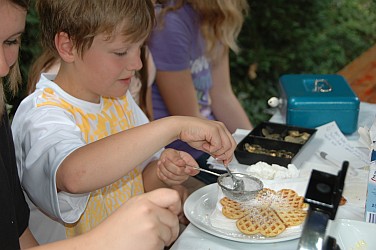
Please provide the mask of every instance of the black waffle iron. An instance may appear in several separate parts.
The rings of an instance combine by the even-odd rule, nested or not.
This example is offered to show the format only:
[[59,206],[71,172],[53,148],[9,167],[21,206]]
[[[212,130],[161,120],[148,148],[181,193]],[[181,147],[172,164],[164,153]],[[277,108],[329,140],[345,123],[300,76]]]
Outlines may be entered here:
[[313,169],[305,196],[305,202],[309,204],[309,208],[303,228],[301,237],[299,242],[298,249],[303,250],[336,250],[340,249],[337,244],[334,238],[326,235],[326,230],[329,220],[334,220],[342,195],[346,175],[349,164],[347,161],[344,161],[341,170],[335,175]]

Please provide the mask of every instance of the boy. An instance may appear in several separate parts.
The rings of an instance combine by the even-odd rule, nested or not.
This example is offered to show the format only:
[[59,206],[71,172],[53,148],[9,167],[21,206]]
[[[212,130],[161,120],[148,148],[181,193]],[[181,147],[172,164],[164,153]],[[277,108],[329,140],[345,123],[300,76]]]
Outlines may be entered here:
[[198,165],[191,156],[183,152],[168,149],[162,153],[159,161],[154,160],[158,157],[157,150],[176,139],[180,139],[199,149],[207,152],[227,163],[231,160],[235,144],[231,135],[221,123],[205,121],[188,117],[173,117],[150,123],[127,91],[132,77],[142,66],[139,55],[140,48],[154,25],[154,12],[152,2],[143,0],[40,0],[35,3],[40,16],[42,35],[42,44],[60,58],[61,65],[57,75],[42,75],[34,93],[27,97],[19,107],[13,121],[13,128],[17,160],[21,182],[30,199],[45,213],[64,224],[65,236],[70,237],[89,231],[131,197],[158,188],[180,184],[190,176],[197,174],[197,170],[187,167]]
[[[25,200],[19,180],[12,135],[5,105],[3,87],[8,87],[12,92],[16,92],[21,80],[18,62],[18,53],[21,42],[21,37],[25,27],[26,13],[29,4],[27,0],[1,0],[0,5],[0,15],[3,19],[0,23],[0,67],[0,178],[0,198],[2,202],[0,206],[0,250],[28,249],[38,245],[28,227],[29,211],[28,206]],[[134,249],[163,249],[165,245],[170,245],[177,237],[179,229],[177,214],[181,205],[179,194],[171,189],[159,189],[132,198],[124,204],[114,213],[98,226],[89,232],[67,240],[56,242],[33,249],[88,249],[92,250],[101,249],[123,249],[125,245],[129,250]],[[142,240],[148,234],[148,241]]]

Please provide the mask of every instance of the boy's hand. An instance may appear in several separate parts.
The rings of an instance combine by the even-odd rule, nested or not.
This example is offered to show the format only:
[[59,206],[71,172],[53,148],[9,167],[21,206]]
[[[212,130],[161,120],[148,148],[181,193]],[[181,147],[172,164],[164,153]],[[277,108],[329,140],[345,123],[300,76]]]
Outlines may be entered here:
[[179,139],[188,143],[190,146],[208,153],[214,157],[215,159],[222,160],[225,165],[228,165],[231,161],[233,157],[233,153],[236,147],[236,143],[231,134],[222,122],[206,120],[204,119],[194,119],[185,117],[185,121],[181,124],[181,130],[180,134]]
[[158,162],[157,176],[166,184],[170,186],[177,185],[181,184],[189,178],[189,176],[193,176],[199,173],[199,171],[192,168],[191,166],[198,166],[197,162],[194,159],[191,155],[185,152],[172,149],[165,149],[162,153],[159,161]]

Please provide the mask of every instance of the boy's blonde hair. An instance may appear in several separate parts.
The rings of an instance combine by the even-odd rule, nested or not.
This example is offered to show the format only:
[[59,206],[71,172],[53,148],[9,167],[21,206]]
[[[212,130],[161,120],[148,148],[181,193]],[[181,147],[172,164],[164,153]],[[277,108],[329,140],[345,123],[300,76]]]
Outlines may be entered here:
[[157,2],[168,6],[161,11],[160,17],[164,15],[166,12],[178,9],[188,2],[198,14],[200,18],[200,28],[206,43],[206,52],[209,57],[213,58],[218,51],[216,49],[218,42],[237,53],[239,50],[237,43],[237,38],[241,30],[244,20],[244,16],[248,14],[249,7],[247,1],[248,0],[175,0],[173,6],[167,4],[171,1],[169,0],[158,0]]
[[72,40],[76,49],[77,49],[81,56],[85,51],[91,47],[94,37],[99,34],[105,33],[110,40],[114,32],[120,31],[129,42],[136,42],[146,38],[149,34],[154,26],[154,10],[153,5],[150,0],[37,0],[36,4],[36,8],[40,18],[41,34],[41,41],[43,46],[58,56],[55,44],[55,35],[61,32],[65,32]]

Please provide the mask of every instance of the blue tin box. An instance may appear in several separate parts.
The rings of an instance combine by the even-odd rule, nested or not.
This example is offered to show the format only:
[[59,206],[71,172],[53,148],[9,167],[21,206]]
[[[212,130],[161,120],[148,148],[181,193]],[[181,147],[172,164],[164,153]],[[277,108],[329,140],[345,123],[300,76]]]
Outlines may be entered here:
[[286,124],[293,126],[297,126],[309,128],[314,128],[330,122],[335,121],[340,129],[345,134],[351,134],[357,130],[358,117],[359,111],[359,100],[347,82],[342,76],[334,74],[290,74],[281,76],[279,80],[281,96],[281,110],[286,119]]

